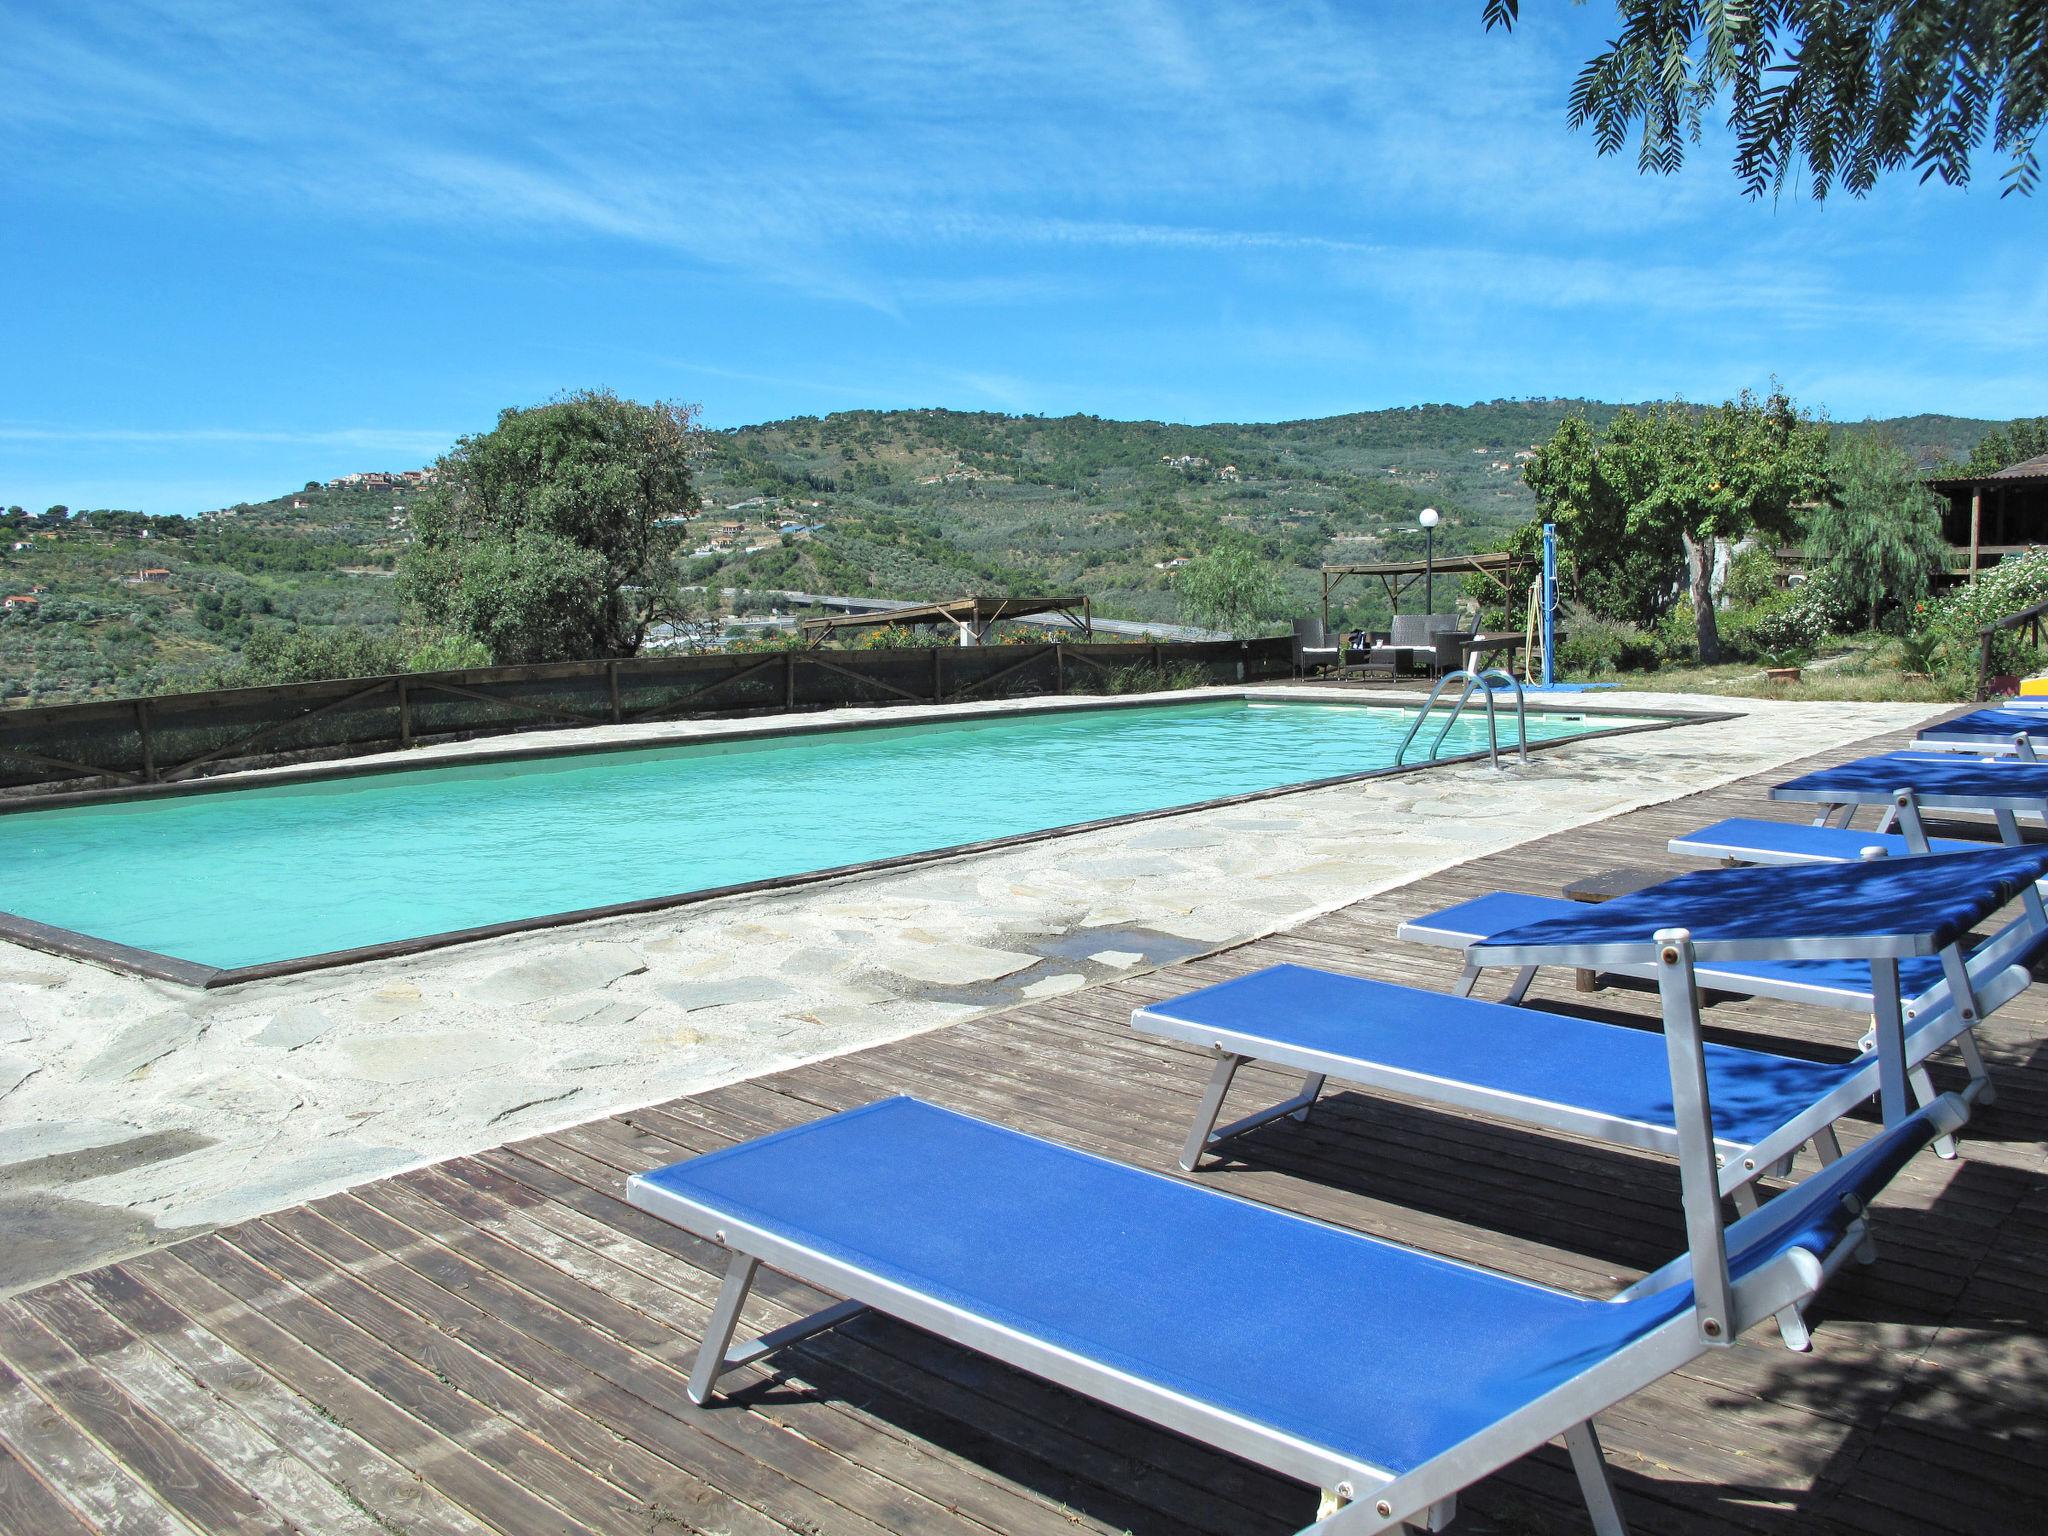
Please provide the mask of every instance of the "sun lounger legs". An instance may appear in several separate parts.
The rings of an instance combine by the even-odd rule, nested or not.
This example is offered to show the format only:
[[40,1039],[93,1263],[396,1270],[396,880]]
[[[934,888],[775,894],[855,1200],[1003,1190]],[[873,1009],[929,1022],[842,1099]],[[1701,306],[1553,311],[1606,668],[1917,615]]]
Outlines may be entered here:
[[1301,1087],[1295,1095],[1275,1105],[1243,1117],[1219,1129],[1215,1123],[1239,1068],[1252,1058],[1224,1051],[1220,1054],[1199,1102],[1179,1163],[1185,1171],[1195,1171],[1204,1153],[1211,1147],[1273,1121],[1290,1116],[1299,1122],[1304,1120],[1325,1085],[1325,1074],[1305,1071]]

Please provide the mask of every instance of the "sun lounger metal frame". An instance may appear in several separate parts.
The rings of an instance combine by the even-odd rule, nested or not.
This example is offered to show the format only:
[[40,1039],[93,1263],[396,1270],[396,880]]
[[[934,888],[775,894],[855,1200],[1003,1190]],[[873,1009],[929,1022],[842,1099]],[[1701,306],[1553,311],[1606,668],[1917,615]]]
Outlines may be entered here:
[[[1692,941],[1682,929],[1655,934],[1659,987],[1666,1001],[1665,1041],[1676,1105],[1687,1251],[1613,1300],[1638,1302],[1690,1283],[1690,1303],[1457,1441],[1402,1471],[1376,1466],[1173,1388],[1135,1359],[1119,1364],[1077,1352],[956,1295],[917,1289],[778,1229],[757,1201],[719,1203],[689,1194],[689,1163],[632,1178],[627,1191],[632,1203],[729,1249],[731,1256],[688,1388],[692,1400],[708,1404],[723,1376],[873,1308],[1040,1377],[1324,1490],[1323,1515],[1312,1528],[1325,1536],[1362,1536],[1403,1526],[1439,1529],[1451,1519],[1463,1488],[1553,1439],[1563,1436],[1597,1533],[1620,1536],[1626,1529],[1600,1450],[1593,1416],[1711,1349],[1728,1347],[1746,1328],[1801,1304],[1850,1256],[1870,1256],[1865,1202],[1930,1135],[1951,1132],[1967,1118],[1967,1107],[1952,1097],[1937,1102],[1727,1229],[1712,1160],[1711,1109],[1697,1016]],[[750,1288],[762,1262],[848,1298],[814,1316],[734,1348],[732,1341]],[[1338,1238],[1347,1250],[1409,1264],[1422,1256],[1400,1244],[1353,1233]],[[1130,1168],[1126,1174],[1235,1206],[1236,1198]],[[1157,1320],[1181,1345],[1206,1319],[1177,1313]],[[814,1127],[803,1127],[709,1156],[726,1159]],[[1319,1362],[1314,1369],[1373,1369],[1370,1359]],[[1115,1254],[1076,1254],[1073,1262],[1114,1264]],[[1731,1270],[1731,1252],[1744,1260],[1740,1274]],[[831,1117],[843,1123],[868,1111]]]

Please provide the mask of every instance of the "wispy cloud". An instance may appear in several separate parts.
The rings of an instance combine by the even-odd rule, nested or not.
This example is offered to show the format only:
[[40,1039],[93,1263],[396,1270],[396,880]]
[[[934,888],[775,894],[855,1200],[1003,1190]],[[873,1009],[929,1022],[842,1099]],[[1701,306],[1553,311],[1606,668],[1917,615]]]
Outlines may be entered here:
[[1966,400],[2040,407],[2026,380],[2048,332],[2047,205],[1901,184],[1864,203],[1742,203],[1714,132],[1681,178],[1643,178],[1563,126],[1566,86],[1612,16],[1603,5],[1532,7],[1512,39],[1484,33],[1476,6],[1362,5],[1326,0],[1061,0],[989,8],[920,0],[771,5],[610,0],[424,6],[405,0],[294,8],[244,0],[72,0],[0,8],[0,133],[9,145],[9,199],[34,237],[0,248],[14,286],[45,301],[10,314],[10,343],[39,364],[0,382],[0,436],[14,459],[236,453],[281,474],[292,455],[428,455],[455,433],[341,425],[375,419],[487,425],[491,409],[561,389],[565,357],[629,391],[706,396],[714,419],[958,398],[1008,407],[1226,416],[1541,390],[1723,392],[1776,369],[1852,410]]

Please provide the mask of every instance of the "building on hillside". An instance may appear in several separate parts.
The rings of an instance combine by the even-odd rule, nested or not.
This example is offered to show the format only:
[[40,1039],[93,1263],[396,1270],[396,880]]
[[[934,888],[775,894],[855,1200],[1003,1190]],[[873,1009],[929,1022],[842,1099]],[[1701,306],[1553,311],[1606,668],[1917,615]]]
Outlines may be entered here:
[[2034,546],[2048,545],[2048,453],[1988,474],[1932,476],[1925,483],[1948,503],[1942,521],[1944,538],[1958,558],[1952,561],[1971,573]]
[[32,611],[39,607],[39,598],[31,594],[13,594],[0,599],[0,609],[7,611]]
[[167,568],[143,568],[134,575],[127,578],[128,584],[142,584],[146,583],[159,584],[168,582],[171,574]]

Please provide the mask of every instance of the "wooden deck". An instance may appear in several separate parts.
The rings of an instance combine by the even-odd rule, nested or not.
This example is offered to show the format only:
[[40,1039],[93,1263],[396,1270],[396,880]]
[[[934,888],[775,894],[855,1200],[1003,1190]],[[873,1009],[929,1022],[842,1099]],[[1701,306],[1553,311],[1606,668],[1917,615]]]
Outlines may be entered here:
[[[1608,864],[1666,863],[1665,838],[1729,813],[1766,814],[1751,782],[1524,845],[1240,948],[860,1053],[453,1160],[65,1280],[0,1304],[0,1530],[27,1536],[82,1532],[537,1533],[877,1536],[885,1532],[1290,1532],[1314,1517],[1315,1493],[886,1321],[867,1317],[734,1381],[737,1399],[707,1412],[689,1407],[682,1383],[716,1285],[712,1250],[621,1203],[626,1174],[902,1090],[1154,1168],[1170,1167],[1207,1065],[1194,1053],[1133,1038],[1124,1025],[1133,1006],[1283,959],[1443,987],[1455,961],[1393,940],[1399,917],[1497,887],[1545,891]],[[1962,1161],[1920,1157],[1881,1202],[1879,1264],[1846,1273],[1825,1298],[1811,1355],[1794,1356],[1763,1329],[1601,1417],[1624,1507],[1638,1531],[2018,1532],[2047,1526],[2048,1404],[2048,1005],[2029,993],[1983,1031],[1999,1097],[1967,1130]],[[1612,1290],[1683,1246],[1671,1165],[1337,1088],[1308,1123],[1259,1131],[1206,1183],[1593,1294]],[[1459,1531],[1582,1531],[1583,1517],[1561,1448],[1521,1462],[1466,1496]],[[1741,1001],[1709,1010],[1720,1035],[1813,1054],[1843,1051],[1854,1026],[1842,1015]],[[1623,988],[1582,996],[1562,974],[1539,997],[1645,1021],[1652,995]],[[804,1286],[767,1276],[748,1318],[769,1327],[819,1303]],[[1304,1372],[1370,1365],[1318,1356],[1304,1339]],[[1278,1086],[1252,1071],[1240,1094]]]

